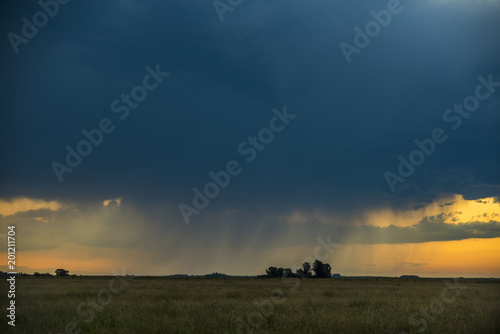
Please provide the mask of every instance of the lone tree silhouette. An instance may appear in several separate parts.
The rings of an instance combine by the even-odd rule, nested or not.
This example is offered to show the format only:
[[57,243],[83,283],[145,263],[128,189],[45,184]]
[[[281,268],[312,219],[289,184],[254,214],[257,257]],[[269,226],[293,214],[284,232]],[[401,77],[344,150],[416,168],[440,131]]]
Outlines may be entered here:
[[62,269],[57,269],[55,272],[57,277],[58,276],[70,276],[68,275],[69,271]]

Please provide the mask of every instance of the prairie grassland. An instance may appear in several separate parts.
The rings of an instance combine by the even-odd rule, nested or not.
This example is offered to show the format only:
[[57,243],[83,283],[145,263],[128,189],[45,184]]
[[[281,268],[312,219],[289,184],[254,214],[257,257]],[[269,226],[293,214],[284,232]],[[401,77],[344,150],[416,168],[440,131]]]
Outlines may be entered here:
[[[471,281],[447,284],[443,281],[429,280],[394,280],[282,279],[220,278],[182,278],[136,278],[125,283],[115,282],[109,287],[113,277],[89,278],[17,278],[16,291],[16,328],[8,327],[7,332],[24,333],[368,333],[500,333],[500,283],[481,283]],[[0,284],[3,313],[8,288],[4,278]],[[1,328],[6,328],[7,318],[3,314]]]

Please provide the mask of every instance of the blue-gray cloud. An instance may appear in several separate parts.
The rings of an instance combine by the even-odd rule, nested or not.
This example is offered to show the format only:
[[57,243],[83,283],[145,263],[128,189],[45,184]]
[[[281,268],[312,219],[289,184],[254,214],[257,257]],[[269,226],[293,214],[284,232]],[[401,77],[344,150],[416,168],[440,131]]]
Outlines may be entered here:
[[[500,31],[500,8],[496,2],[400,2],[405,7],[360,54],[354,54],[352,64],[347,64],[338,44],[344,41],[352,43],[355,28],[371,20],[370,10],[386,9],[387,1],[352,3],[322,1],[244,2],[221,22],[209,1],[130,1],[72,1],[60,8],[60,12],[15,54],[7,38],[3,38],[0,87],[2,110],[0,122],[1,198],[20,196],[87,201],[123,196],[140,204],[167,203],[172,206],[192,200],[192,187],[202,187],[209,179],[208,172],[221,170],[227,161],[241,158],[236,151],[239,143],[265,126],[272,114],[271,110],[286,105],[289,111],[301,116],[279,136],[210,204],[209,211],[200,215],[200,225],[225,210],[245,209],[277,213],[296,208],[329,210],[348,217],[365,207],[422,205],[448,193],[462,193],[467,200],[500,195],[499,121],[500,89],[455,131],[447,131],[449,139],[392,194],[382,175],[384,171],[397,169],[397,155],[408,155],[415,147],[414,140],[428,137],[432,129],[445,126],[442,112],[465,99],[477,86],[477,76],[491,74],[500,82],[500,43],[494,32]],[[96,128],[101,118],[110,118],[117,128],[60,184],[51,167],[53,161],[64,162],[66,144],[74,147],[84,138],[80,131]],[[158,64],[171,75],[122,121],[109,109],[112,102],[141,82],[147,67]],[[3,2],[0,29],[3,35],[21,31],[23,15],[29,18],[40,9],[35,2]]]

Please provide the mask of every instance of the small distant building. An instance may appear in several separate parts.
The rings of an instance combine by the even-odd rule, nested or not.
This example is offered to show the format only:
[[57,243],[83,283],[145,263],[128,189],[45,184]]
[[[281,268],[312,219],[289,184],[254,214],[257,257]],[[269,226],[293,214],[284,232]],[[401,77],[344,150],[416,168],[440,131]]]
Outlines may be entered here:
[[332,275],[331,278],[341,278],[342,276],[338,273],[336,273]]

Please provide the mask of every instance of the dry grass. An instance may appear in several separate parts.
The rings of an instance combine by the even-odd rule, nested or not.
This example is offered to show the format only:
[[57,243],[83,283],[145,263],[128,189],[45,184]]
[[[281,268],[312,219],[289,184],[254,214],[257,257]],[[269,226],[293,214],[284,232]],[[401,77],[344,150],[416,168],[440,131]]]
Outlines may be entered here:
[[[112,278],[78,278],[72,279],[44,278],[40,279],[22,278],[17,280],[16,302],[17,306],[16,333],[227,333],[399,333],[403,332],[418,333],[420,329],[425,333],[500,333],[500,284],[469,282],[458,285],[465,288],[450,290],[443,281],[357,280],[312,279],[306,280],[291,279],[284,281],[280,279],[181,279],[177,278],[159,279],[135,278],[119,291],[120,283],[111,286],[115,293],[109,292],[109,283]],[[6,282],[3,278],[0,287],[1,291],[7,291]],[[74,325],[75,330],[65,331],[65,326],[69,323],[68,328]],[[5,329],[6,319],[4,314],[1,327]],[[95,303],[93,311],[86,303]],[[256,304],[266,305],[259,310]]]

